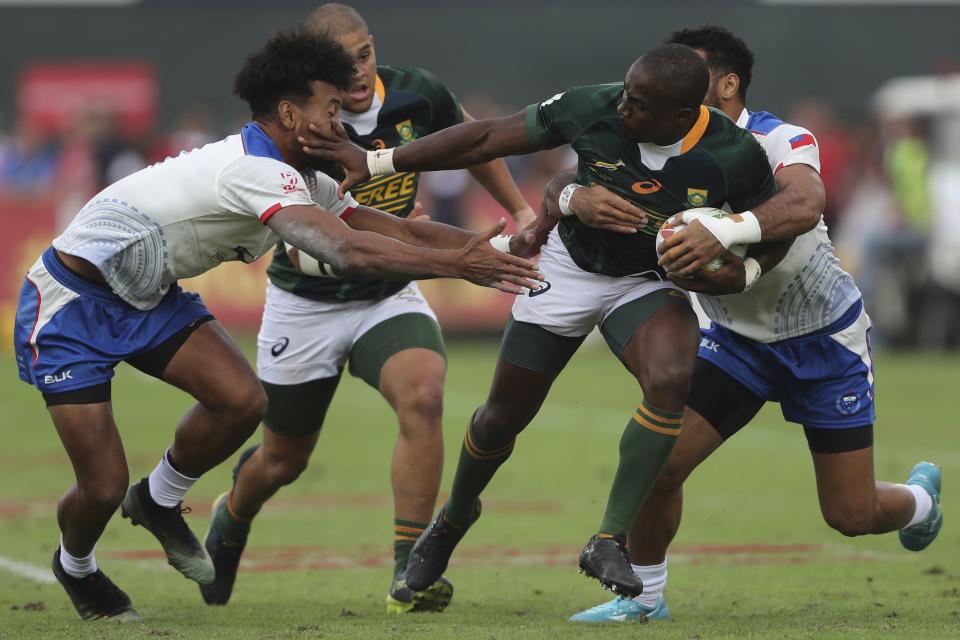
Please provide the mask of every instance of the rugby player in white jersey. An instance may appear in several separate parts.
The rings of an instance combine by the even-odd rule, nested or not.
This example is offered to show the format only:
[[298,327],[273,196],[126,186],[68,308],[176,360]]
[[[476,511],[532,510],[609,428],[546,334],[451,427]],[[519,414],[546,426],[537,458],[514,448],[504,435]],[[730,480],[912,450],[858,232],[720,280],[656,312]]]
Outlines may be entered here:
[[[98,569],[93,547],[118,505],[131,521],[148,529],[161,542],[169,563],[198,584],[214,581],[214,568],[207,553],[183,520],[181,506],[184,494],[202,474],[226,459],[250,436],[265,414],[266,398],[258,378],[221,325],[214,320],[197,295],[182,291],[176,283],[230,260],[251,262],[283,240],[313,258],[326,273],[409,280],[433,277],[455,277],[513,292],[521,291],[539,277],[530,262],[496,250],[487,241],[503,229],[503,221],[481,235],[426,221],[405,221],[359,205],[350,197],[338,199],[336,182],[317,171],[297,140],[312,124],[329,133],[336,126],[341,94],[353,83],[354,59],[339,44],[303,30],[278,33],[248,59],[234,81],[234,92],[249,104],[253,117],[241,133],[146,168],[115,183],[94,197],[29,270],[21,291],[14,336],[19,376],[40,390],[75,471],[76,482],[60,500],[57,515],[62,538],[52,560],[53,571],[83,618],[137,619],[129,598]],[[111,407],[111,381],[115,366],[122,361],[190,393],[198,402],[179,422],[173,443],[149,476],[127,488],[129,471]],[[533,236],[525,233],[516,250]]]
[[[690,396],[679,439],[663,471],[633,523],[629,539],[630,556],[645,591],[635,599],[617,598],[572,616],[573,621],[595,622],[669,618],[663,592],[667,579],[666,552],[679,527],[682,509],[682,485],[686,477],[726,440],[748,424],[766,401],[779,402],[785,420],[803,425],[812,455],[822,516],[831,527],[848,536],[898,531],[905,548],[919,552],[933,541],[942,525],[939,467],[925,461],[915,465],[905,485],[874,481],[873,457],[874,379],[869,340],[870,323],[854,280],[840,268],[822,221],[817,227],[783,245],[754,245],[746,261],[726,252],[727,264],[714,274],[695,273],[693,279],[677,277],[679,265],[690,265],[689,256],[681,260],[683,232],[676,233],[677,241],[665,243],[664,263],[673,281],[696,295],[712,325],[703,331]],[[819,175],[819,155],[815,137],[807,130],[781,121],[767,112],[748,112],[744,102],[752,71],[753,55],[742,40],[722,27],[706,26],[673,33],[667,42],[690,45],[707,61],[712,80],[705,101],[753,133],[766,152],[779,186],[799,208],[824,206],[824,190]],[[629,217],[596,204],[611,196],[599,186],[576,191],[568,207],[588,225],[631,225]],[[702,227],[693,231],[708,242],[714,237]],[[564,179],[550,191],[557,194],[570,179]],[[716,254],[700,252],[698,260],[711,260]]]

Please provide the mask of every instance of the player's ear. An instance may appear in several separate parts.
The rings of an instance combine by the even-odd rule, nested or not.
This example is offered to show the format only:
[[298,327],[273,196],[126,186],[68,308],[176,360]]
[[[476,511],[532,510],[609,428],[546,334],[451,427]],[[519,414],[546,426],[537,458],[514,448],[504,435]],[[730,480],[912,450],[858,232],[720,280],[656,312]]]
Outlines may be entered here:
[[282,100],[277,107],[277,118],[280,125],[285,128],[290,129],[295,129],[299,116],[299,109],[293,102],[286,100]]
[[718,91],[720,97],[725,100],[732,100],[738,93],[740,79],[735,73],[728,73],[723,76],[719,82]]

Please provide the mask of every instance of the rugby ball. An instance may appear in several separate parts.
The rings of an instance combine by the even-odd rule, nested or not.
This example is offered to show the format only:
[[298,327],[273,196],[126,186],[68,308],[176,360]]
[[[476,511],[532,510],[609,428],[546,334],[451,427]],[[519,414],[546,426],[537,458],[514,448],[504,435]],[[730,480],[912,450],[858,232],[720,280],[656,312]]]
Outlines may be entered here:
[[[696,219],[702,217],[722,218],[730,215],[722,210],[710,207],[701,207],[687,210],[683,212],[687,219]],[[661,255],[661,244],[667,238],[684,229],[687,225],[682,223],[672,227],[661,226],[656,238],[656,249],[658,256]],[[701,270],[707,272],[715,272],[725,264],[726,260],[722,256],[712,260],[704,265]],[[741,258],[746,256],[748,245],[744,244],[737,244],[729,246],[728,250]]]
[[287,242],[284,243],[287,254],[291,261],[298,270],[304,274],[319,277],[335,277],[332,269],[329,264],[324,263],[320,264],[318,260],[307,254],[298,250],[297,248]]

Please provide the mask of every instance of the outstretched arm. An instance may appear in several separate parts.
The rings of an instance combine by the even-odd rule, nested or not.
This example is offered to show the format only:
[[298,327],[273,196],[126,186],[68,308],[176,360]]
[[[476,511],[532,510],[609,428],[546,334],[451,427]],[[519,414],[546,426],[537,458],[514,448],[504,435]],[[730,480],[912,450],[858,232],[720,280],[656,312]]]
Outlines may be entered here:
[[317,137],[299,139],[306,153],[315,157],[338,162],[344,167],[347,176],[340,186],[341,195],[355,185],[366,181],[376,175],[385,175],[401,171],[427,171],[465,168],[510,155],[530,153],[542,149],[529,141],[524,124],[524,112],[503,118],[469,121],[439,131],[396,148],[367,151],[347,139],[341,128],[337,130],[340,135],[323,134],[311,124],[311,129]]
[[[497,158],[488,162],[472,166],[468,168],[473,178],[506,210],[510,213],[518,229],[522,229],[533,222],[536,214],[525,200],[511,175],[506,163],[502,158]],[[465,123],[475,120],[461,107]]]
[[480,234],[475,234],[459,249],[443,249],[414,246],[376,233],[351,229],[341,220],[318,206],[288,206],[276,212],[266,223],[281,239],[320,261],[329,264],[336,275],[361,275],[396,280],[423,279],[442,277],[462,278],[482,286],[489,286],[513,293],[522,293],[523,287],[535,288],[534,280],[542,279],[531,262],[496,250],[489,243],[489,239],[503,230],[503,222]]

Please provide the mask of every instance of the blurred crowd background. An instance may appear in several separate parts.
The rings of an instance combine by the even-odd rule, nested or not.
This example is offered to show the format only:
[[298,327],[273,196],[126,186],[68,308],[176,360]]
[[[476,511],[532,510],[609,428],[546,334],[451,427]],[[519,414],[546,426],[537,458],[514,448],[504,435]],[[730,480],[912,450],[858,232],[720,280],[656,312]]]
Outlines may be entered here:
[[[745,0],[726,3],[604,3],[601,8],[566,2],[451,6],[440,2],[355,2],[376,37],[380,64],[411,64],[431,70],[448,84],[475,118],[503,116],[573,85],[619,80],[633,59],[678,28],[709,23],[723,24],[743,36],[758,57],[747,105],[812,130],[818,141],[828,202],[824,215],[840,259],[862,288],[880,345],[937,349],[960,348],[960,40],[954,32],[960,21],[960,7],[914,3],[849,3]],[[0,22],[6,25],[0,116],[0,317],[7,332],[23,272],[83,204],[102,187],[149,164],[236,132],[246,119],[241,103],[229,96],[230,80],[244,57],[275,28],[296,25],[315,5],[297,0],[274,0],[267,9],[255,2],[100,0],[81,8],[0,0]],[[256,268],[231,264],[191,283],[233,329],[256,329],[262,301],[266,257]],[[503,213],[464,171],[425,174],[420,198],[433,219],[477,229]],[[432,282],[426,287],[448,332],[496,332],[511,304],[508,296],[453,282]],[[534,208],[547,180],[575,160],[567,149],[508,159],[510,169]]]

